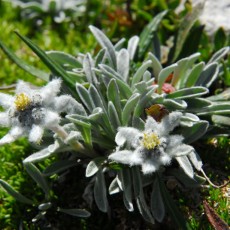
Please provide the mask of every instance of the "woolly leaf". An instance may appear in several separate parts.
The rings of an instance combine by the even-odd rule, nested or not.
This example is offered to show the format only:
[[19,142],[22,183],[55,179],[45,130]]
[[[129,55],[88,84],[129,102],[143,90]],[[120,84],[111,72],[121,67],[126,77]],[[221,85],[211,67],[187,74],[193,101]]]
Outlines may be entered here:
[[96,204],[100,211],[104,212],[108,212],[108,207],[109,209],[108,203],[106,191],[107,190],[106,188],[104,175],[102,171],[103,170],[99,170],[96,175],[95,179],[94,190],[94,196]]
[[64,52],[58,51],[47,51],[46,53],[49,57],[60,65],[64,67],[67,65],[71,67],[72,68],[81,68],[82,66],[80,62],[79,64],[79,61],[73,56]]
[[162,222],[165,215],[165,209],[163,200],[160,189],[158,179],[155,179],[153,185],[153,187],[151,195],[151,211],[154,217],[158,222]]
[[102,163],[106,160],[105,159],[104,157],[100,157],[96,158],[88,163],[87,167],[86,168],[86,177],[90,177],[94,175],[96,174],[94,173],[97,173],[101,167]]
[[138,54],[139,59],[140,59],[144,56],[152,41],[154,34],[155,31],[157,30],[158,26],[165,15],[166,15],[167,11],[163,11],[154,17],[144,29],[140,35],[139,47]]
[[88,211],[81,209],[68,209],[58,208],[57,211],[73,216],[84,218],[86,218],[90,216],[91,215]]
[[130,60],[133,60],[138,46],[139,41],[139,37],[137,36],[135,36],[131,38],[128,42],[128,47],[127,49],[129,54]]
[[46,168],[43,172],[44,175],[46,176],[50,176],[56,174],[57,174],[70,168],[77,165],[78,163],[75,159],[74,161],[72,160],[59,160],[61,161],[57,161],[51,164],[47,167]]
[[218,64],[214,62],[215,63],[212,63],[206,66],[200,75],[195,84],[197,86],[199,86],[210,87],[213,82],[218,76],[219,71]]
[[12,196],[17,200],[21,202],[27,204],[31,204],[32,206],[33,202],[33,201],[24,196],[18,192],[10,185],[6,182],[4,180],[0,179],[0,184],[8,194]]
[[26,170],[28,173],[34,180],[42,189],[46,195],[47,196],[49,196],[50,190],[48,183],[45,178],[40,171],[34,164],[30,163],[25,163],[24,165],[26,169]]
[[189,177],[193,178],[194,174],[194,172],[191,164],[187,157],[188,156],[181,156],[179,157],[175,157],[180,166],[183,170]]
[[166,98],[170,98],[183,99],[187,98],[200,97],[200,96],[208,93],[209,92],[207,88],[203,87],[192,87],[190,88],[184,88],[176,91],[172,93],[166,95]]
[[91,25],[92,26],[89,26],[90,29],[93,34],[101,46],[107,50],[107,54],[110,62],[113,68],[116,69],[117,67],[116,63],[117,63],[116,59],[116,55],[114,47],[110,41],[107,37],[102,31]]
[[129,62],[130,60],[128,51],[126,49],[122,49],[118,52],[117,57],[117,71],[122,77],[122,79],[126,82],[127,82],[129,75],[129,65],[130,67]]
[[137,94],[134,94],[130,97],[126,103],[122,112],[122,124],[123,126],[128,124],[129,119],[134,109],[136,104],[140,97],[140,94],[136,93]]

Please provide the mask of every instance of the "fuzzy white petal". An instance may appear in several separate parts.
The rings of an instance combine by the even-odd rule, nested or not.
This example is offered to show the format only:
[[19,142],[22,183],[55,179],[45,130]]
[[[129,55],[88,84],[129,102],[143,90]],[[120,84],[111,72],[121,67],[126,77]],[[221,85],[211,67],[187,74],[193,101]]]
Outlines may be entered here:
[[157,133],[159,133],[160,130],[159,129],[160,127],[158,122],[153,118],[149,116],[148,117],[145,124],[145,131],[153,131]]
[[44,130],[41,126],[35,125],[33,125],[31,130],[29,134],[29,140],[30,142],[39,143],[41,141],[44,131]]
[[181,116],[182,116],[182,113],[180,112],[174,112],[170,113],[167,117],[166,115],[159,124],[159,128],[160,132],[159,135],[162,136],[168,135],[170,131],[171,131],[176,127],[179,125]]
[[0,93],[0,104],[3,108],[7,109],[11,107],[14,103],[14,97],[10,95],[2,93]]
[[166,153],[162,151],[159,161],[162,165],[169,165],[171,163],[172,157]]
[[7,112],[3,112],[1,113],[0,114],[0,126],[7,127],[11,126],[10,125],[10,123],[9,114]]
[[143,136],[142,135],[140,131],[134,128],[130,127],[121,127],[118,132],[115,138],[117,145],[121,146],[125,144],[126,143],[134,148],[138,146],[139,142],[139,137]]
[[142,159],[141,159],[136,155],[135,154],[135,153],[129,150],[121,150],[123,151],[119,151],[112,153],[109,157],[109,159],[116,161],[116,162],[130,165],[138,165],[142,163]]
[[75,99],[68,95],[61,95],[63,96],[55,97],[54,102],[55,111],[59,112],[60,113],[64,112],[68,114],[68,115],[75,114],[82,115],[86,115],[86,112],[83,106],[75,100]]
[[59,124],[60,120],[60,119],[59,115],[55,112],[47,110],[46,110],[44,119],[43,120],[43,126],[46,128],[52,129],[52,128],[57,126]]
[[47,84],[47,85],[40,89],[40,93],[43,99],[43,101],[46,105],[47,104],[53,103],[54,98],[60,91],[61,84],[61,80],[59,79],[55,79],[51,81]]
[[170,149],[174,148],[179,145],[181,145],[184,138],[182,135],[170,135],[170,137],[169,135],[167,139],[168,141],[167,148]]
[[150,174],[158,170],[160,166],[159,162],[144,161],[142,164],[142,172],[145,174]]
[[30,96],[31,96],[31,95],[33,92],[34,91],[30,88],[33,86],[28,83],[21,80],[19,81],[18,82],[16,88],[16,94],[24,93]]
[[0,139],[0,145],[2,145],[14,142],[16,140],[24,134],[24,129],[21,128],[21,127],[15,126],[17,127],[13,127],[4,137]]

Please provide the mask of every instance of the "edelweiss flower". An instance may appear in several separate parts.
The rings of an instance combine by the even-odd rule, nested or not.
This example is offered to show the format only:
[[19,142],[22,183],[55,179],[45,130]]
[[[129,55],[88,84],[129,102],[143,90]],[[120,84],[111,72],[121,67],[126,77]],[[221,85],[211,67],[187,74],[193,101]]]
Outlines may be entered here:
[[16,88],[16,95],[12,96],[7,94],[0,93],[0,105],[7,111],[0,113],[0,126],[12,127],[9,131],[0,141],[0,145],[13,142],[21,136],[28,135],[29,141],[33,142],[38,143],[40,142],[44,131],[44,129],[49,129],[54,131],[58,130],[60,118],[59,114],[63,112],[68,113],[76,113],[85,114],[84,108],[70,96],[67,95],[57,96],[60,90],[61,84],[61,79],[54,79],[45,86],[41,88],[36,88],[29,85],[29,84],[22,81],[19,81]]
[[145,130],[141,131],[135,128],[129,127],[120,127],[115,139],[118,146],[115,152],[110,155],[109,158],[110,159],[120,163],[132,165],[141,165],[144,174],[148,174],[152,173],[156,171],[163,165],[169,165],[174,157],[176,158],[181,166],[189,176],[193,177],[193,171],[191,168],[191,164],[186,156],[191,157],[192,164],[194,159],[194,149],[190,146],[182,143],[183,139],[182,135],[172,135],[168,134],[179,124],[182,113],[178,112],[173,112],[163,118],[160,123],[159,123],[149,116],[146,121],[145,126]]

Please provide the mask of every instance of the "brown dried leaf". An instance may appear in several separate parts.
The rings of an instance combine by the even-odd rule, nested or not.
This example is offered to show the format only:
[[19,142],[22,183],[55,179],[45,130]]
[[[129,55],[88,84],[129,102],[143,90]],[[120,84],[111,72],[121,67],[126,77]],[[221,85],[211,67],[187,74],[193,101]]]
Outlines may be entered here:
[[206,216],[207,216],[208,220],[212,226],[213,226],[215,230],[229,230],[229,228],[226,222],[223,221],[215,211],[212,207],[211,208],[207,201],[204,200],[203,203],[204,208]]

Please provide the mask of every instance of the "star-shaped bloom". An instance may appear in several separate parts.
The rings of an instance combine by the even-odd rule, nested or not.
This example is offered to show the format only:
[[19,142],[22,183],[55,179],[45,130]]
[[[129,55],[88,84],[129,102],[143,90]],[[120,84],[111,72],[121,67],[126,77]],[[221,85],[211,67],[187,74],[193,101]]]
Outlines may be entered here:
[[169,165],[174,157],[177,160],[179,164],[190,177],[193,177],[193,170],[190,161],[194,164],[196,168],[201,167],[202,163],[198,158],[193,147],[189,145],[183,143],[183,137],[180,135],[171,135],[170,133],[173,129],[179,125],[182,113],[178,112],[173,112],[161,119],[161,122],[158,122],[149,116],[146,121],[144,131],[141,131],[135,128],[131,127],[120,127],[117,134],[115,138],[117,145],[116,151],[109,156],[109,160],[110,159],[118,163],[127,164],[131,166],[136,165],[140,165],[144,174],[150,174],[156,171],[163,165]]
[[83,115],[85,114],[84,108],[75,100],[71,96],[67,95],[57,96],[60,91],[61,83],[61,79],[54,79],[45,86],[41,88],[37,88],[23,81],[19,81],[16,87],[15,96],[10,95],[6,94],[0,93],[0,104],[5,110],[5,112],[0,113],[0,126],[10,127],[9,131],[0,141],[0,145],[10,143],[22,136],[28,136],[30,141],[35,143],[39,143],[43,135],[45,129],[56,130],[58,129],[60,120],[61,119],[60,114],[65,113],[71,114],[76,113]]

